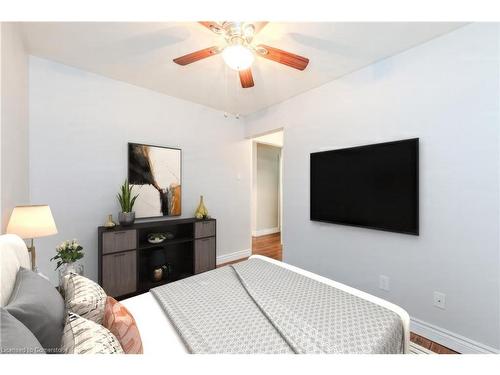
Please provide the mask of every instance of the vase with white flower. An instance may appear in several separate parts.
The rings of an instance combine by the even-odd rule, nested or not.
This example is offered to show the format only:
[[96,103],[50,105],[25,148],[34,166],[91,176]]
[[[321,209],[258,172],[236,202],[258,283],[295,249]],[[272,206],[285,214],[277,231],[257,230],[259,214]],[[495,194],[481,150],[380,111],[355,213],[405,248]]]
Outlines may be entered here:
[[64,241],[56,248],[57,254],[50,261],[57,261],[56,270],[59,270],[59,283],[60,287],[63,287],[63,282],[65,276],[71,273],[82,275],[84,274],[84,269],[83,265],[78,261],[84,257],[83,247],[78,243],[76,239]]

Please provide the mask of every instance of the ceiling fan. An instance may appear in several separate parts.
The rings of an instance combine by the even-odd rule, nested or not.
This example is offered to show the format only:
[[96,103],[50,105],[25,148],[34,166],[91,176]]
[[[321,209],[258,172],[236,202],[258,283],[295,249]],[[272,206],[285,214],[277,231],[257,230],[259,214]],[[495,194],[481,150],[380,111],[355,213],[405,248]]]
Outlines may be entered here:
[[240,81],[243,88],[249,88],[254,86],[254,84],[251,68],[255,55],[280,63],[299,70],[304,70],[309,63],[309,59],[298,55],[265,45],[253,45],[252,42],[254,37],[268,22],[257,22],[253,23],[241,22],[218,22],[204,21],[199,23],[204,26],[216,34],[224,37],[226,44],[225,46],[214,46],[197,51],[174,59],[173,61],[178,64],[184,66],[208,57],[221,53],[226,64],[231,68],[239,72]]

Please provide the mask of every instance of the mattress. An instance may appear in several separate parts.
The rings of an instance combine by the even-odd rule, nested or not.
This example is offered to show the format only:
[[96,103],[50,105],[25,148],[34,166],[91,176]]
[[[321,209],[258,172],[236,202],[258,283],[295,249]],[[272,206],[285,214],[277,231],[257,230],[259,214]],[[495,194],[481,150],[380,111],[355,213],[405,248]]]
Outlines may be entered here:
[[[187,349],[177,332],[160,305],[151,293],[147,293],[121,301],[130,311],[135,318],[141,334],[145,354],[188,353]],[[295,272],[312,279],[329,285],[386,308],[394,312],[400,316],[403,324],[404,346],[404,353],[408,352],[409,342],[409,316],[403,309],[389,302],[345,285],[293,266],[265,257],[255,255],[250,258],[258,258]]]

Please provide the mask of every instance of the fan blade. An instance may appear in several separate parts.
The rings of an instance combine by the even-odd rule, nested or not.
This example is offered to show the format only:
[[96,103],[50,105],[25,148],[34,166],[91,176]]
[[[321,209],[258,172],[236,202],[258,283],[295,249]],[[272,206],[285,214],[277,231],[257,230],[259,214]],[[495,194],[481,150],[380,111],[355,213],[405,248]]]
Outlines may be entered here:
[[211,47],[194,52],[177,58],[173,60],[176,63],[180,65],[187,65],[200,60],[217,54],[221,52],[221,49],[216,46],[212,46],[214,47]]
[[223,32],[222,26],[219,23],[211,21],[200,21],[199,23],[207,28],[213,32],[219,34]]
[[249,69],[239,71],[239,75],[241,84],[243,88],[249,88],[254,86],[254,83],[252,73],[250,68],[247,68]]
[[309,62],[309,59],[298,55],[294,54],[275,48],[265,45],[259,45],[256,49],[260,56],[273,61],[286,65],[299,70],[304,70],[307,66]]

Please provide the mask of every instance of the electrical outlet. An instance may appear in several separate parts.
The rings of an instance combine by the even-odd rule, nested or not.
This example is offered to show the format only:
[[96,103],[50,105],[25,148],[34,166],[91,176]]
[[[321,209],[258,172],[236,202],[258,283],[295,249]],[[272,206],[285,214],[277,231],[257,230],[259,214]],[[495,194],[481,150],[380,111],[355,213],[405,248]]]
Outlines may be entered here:
[[445,309],[446,307],[446,295],[443,293],[435,291],[433,296],[434,306],[439,307],[437,308]]
[[389,277],[385,275],[380,275],[379,278],[379,288],[386,291],[389,291],[390,289],[389,285],[390,281]]

